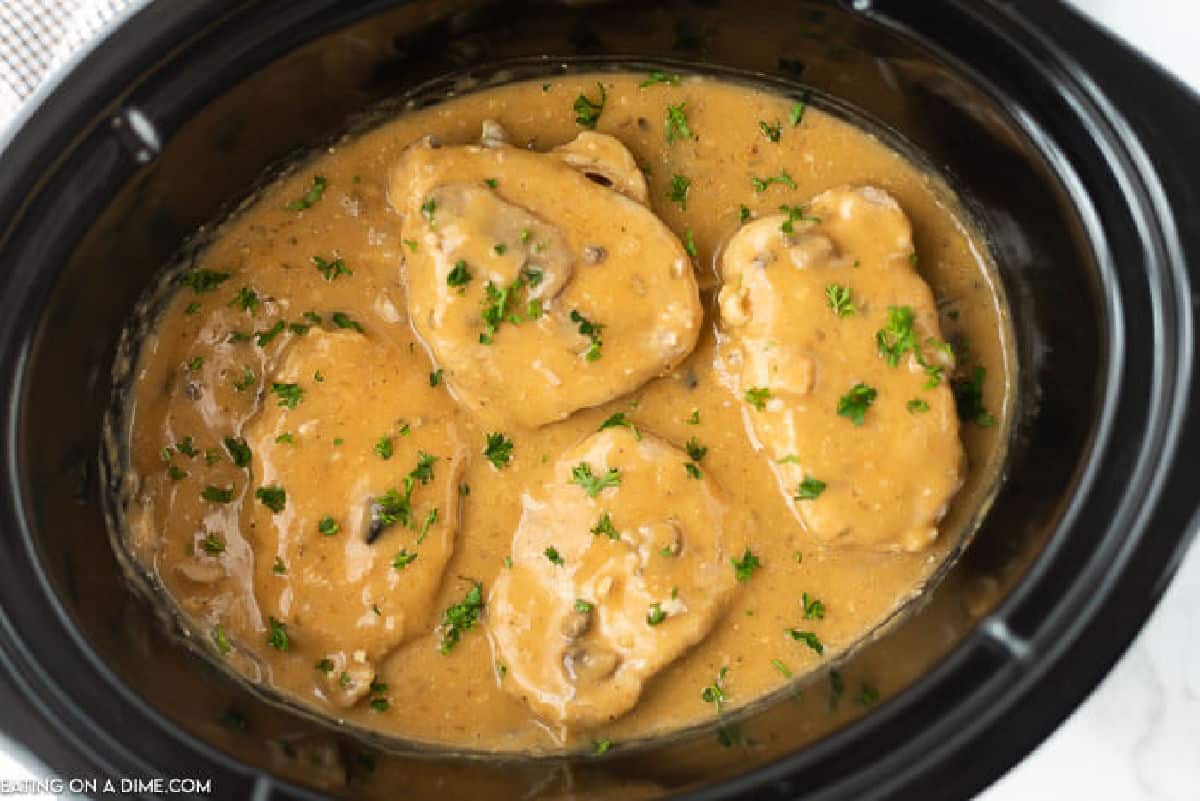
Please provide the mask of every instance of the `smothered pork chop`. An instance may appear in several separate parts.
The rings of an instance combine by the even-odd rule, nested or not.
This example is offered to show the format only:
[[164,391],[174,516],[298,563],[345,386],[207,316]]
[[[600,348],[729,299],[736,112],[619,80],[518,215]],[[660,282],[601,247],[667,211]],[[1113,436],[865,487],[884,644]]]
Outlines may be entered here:
[[[661,71],[551,77],[484,88],[413,109],[312,155],[222,222],[150,298],[127,340],[139,347],[114,452],[118,546],[203,655],[251,686],[352,732],[426,746],[501,753],[620,750],[625,743],[710,723],[733,743],[731,713],[790,685],[806,688],[789,725],[822,728],[902,686],[901,670],[840,667],[841,657],[878,632],[939,573],[988,499],[1003,456],[1012,385],[1007,322],[983,246],[945,185],[863,130],[777,90]],[[745,742],[772,743],[774,731],[746,726]]]
[[411,245],[404,262],[410,314],[416,331],[427,344],[457,399],[490,425],[536,427],[629,392],[679,362],[695,346],[702,314],[690,258],[679,239],[646,206],[644,180],[626,149],[615,139],[588,133],[549,155],[508,145],[499,126],[486,122],[483,145],[439,146],[428,137],[408,150],[390,176],[389,197],[403,216],[403,236]]

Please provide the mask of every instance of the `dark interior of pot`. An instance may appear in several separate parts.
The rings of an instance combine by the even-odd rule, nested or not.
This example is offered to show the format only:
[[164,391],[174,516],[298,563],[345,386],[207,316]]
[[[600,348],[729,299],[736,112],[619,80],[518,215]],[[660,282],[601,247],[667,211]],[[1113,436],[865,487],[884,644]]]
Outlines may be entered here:
[[[1023,664],[1021,619],[995,610],[1038,566],[1111,422],[1115,279],[1127,305],[1144,302],[1144,277],[1105,275],[1111,244],[1098,232],[1110,209],[1088,206],[1072,169],[1024,114],[968,69],[879,18],[825,3],[697,2],[667,3],[416,3],[247,5],[191,35],[186,44],[129,81],[129,94],[96,118],[32,209],[47,219],[37,251],[43,271],[28,279],[29,299],[9,322],[26,332],[28,350],[13,372],[15,505],[34,565],[11,589],[38,600],[9,613],[14,636],[44,669],[51,714],[70,721],[77,706],[88,710],[76,733],[99,768],[133,774],[213,776],[219,797],[249,797],[253,784],[273,797],[304,797],[306,786],[337,794],[450,798],[587,797],[645,798],[704,788],[741,776],[720,792],[784,797],[853,776],[857,758],[843,748],[851,739],[866,751],[886,752],[982,685]],[[544,57],[547,74],[560,66],[551,56],[653,60],[748,70],[828,92],[899,132],[950,178],[987,236],[1010,303],[1019,370],[1018,411],[1005,482],[972,545],[924,609],[795,697],[777,698],[715,728],[589,760],[447,760],[432,754],[387,754],[256,700],[205,666],[170,636],[149,608],[131,595],[109,546],[96,463],[117,335],[143,289],[196,229],[247,194],[271,167],[346,130],[358,114],[435,76],[516,58]],[[1088,563],[1099,544],[1056,539],[1055,554]],[[882,689],[883,702],[869,709],[859,696],[863,684]],[[1156,366],[1127,359],[1128,374],[1149,374]],[[919,688],[930,681],[956,690],[933,697]],[[1061,113],[1046,99],[1041,119]],[[201,4],[180,4],[182,21]]]

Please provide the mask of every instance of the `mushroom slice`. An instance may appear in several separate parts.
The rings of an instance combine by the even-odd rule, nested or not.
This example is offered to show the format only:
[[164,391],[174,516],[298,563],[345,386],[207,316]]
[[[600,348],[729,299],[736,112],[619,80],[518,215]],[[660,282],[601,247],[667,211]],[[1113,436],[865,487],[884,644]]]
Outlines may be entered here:
[[[523,498],[522,515],[512,543],[512,566],[500,572],[489,599],[487,625],[495,656],[509,668],[503,685],[546,720],[569,727],[586,727],[614,719],[634,707],[646,682],[707,635],[735,587],[725,543],[748,537],[745,519],[730,508],[721,489],[707,476],[689,477],[687,455],[654,435],[607,428],[567,451]],[[669,510],[664,509],[662,498],[672,498]]]
[[436,359],[454,396],[487,426],[536,428],[629,392],[678,364],[696,345],[702,314],[695,277],[683,244],[647,207],[590,180],[556,154],[539,153],[506,145],[432,147],[423,139],[407,149],[390,175],[389,200],[403,216],[403,237],[413,244],[404,265],[411,323]]
[[[441,389],[428,386],[429,364],[424,354],[377,341],[369,335],[314,329],[291,343],[268,386],[297,388],[269,394],[244,433],[252,455],[248,476],[256,491],[247,493],[254,554],[254,589],[264,622],[271,616],[286,626],[290,651],[299,651],[314,663],[329,658],[335,669],[312,672],[330,701],[341,706],[359,699],[380,659],[407,640],[431,630],[434,596],[454,547],[459,501],[457,486],[468,452],[450,415],[429,419]],[[383,509],[382,517],[373,521],[371,509]],[[359,403],[363,396],[388,402]]]
[[613,189],[643,205],[649,206],[648,187],[643,173],[632,154],[621,141],[610,135],[583,130],[573,140],[555,148],[551,152],[572,168],[581,172],[595,183]]
[[726,384],[744,404],[743,415],[757,447],[768,456],[780,487],[800,524],[817,541],[825,545],[915,551],[930,547],[938,535],[937,527],[962,479],[964,458],[949,378],[954,358],[940,334],[933,293],[915,269],[911,225],[897,202],[884,191],[873,187],[843,187],[824,192],[807,205],[746,224],[731,239],[721,257],[723,285],[718,300],[721,322],[721,371]]

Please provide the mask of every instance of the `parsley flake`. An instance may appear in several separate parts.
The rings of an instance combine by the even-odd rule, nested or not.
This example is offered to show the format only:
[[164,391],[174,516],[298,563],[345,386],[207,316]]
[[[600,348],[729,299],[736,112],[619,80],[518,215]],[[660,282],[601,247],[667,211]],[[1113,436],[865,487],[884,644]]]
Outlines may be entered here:
[[590,129],[595,129],[606,102],[606,92],[603,84],[597,83],[599,90],[599,100],[594,102],[581,93],[574,102],[573,109],[576,114],[576,125]]
[[512,440],[500,432],[486,433],[483,455],[497,469],[501,469],[507,466],[510,462],[514,444]]
[[686,210],[687,197],[691,184],[691,180],[686,176],[679,174],[673,174],[671,178],[671,186],[667,196],[670,201],[678,204],[682,210]]
[[672,143],[677,139],[691,139],[693,135],[688,122],[685,109],[687,103],[681,103],[677,105],[668,105],[666,111],[665,133],[668,143]]
[[617,468],[611,468],[603,475],[598,477],[593,474],[591,466],[585,462],[581,462],[572,469],[572,478],[569,483],[578,485],[592,498],[597,497],[601,491],[609,487],[618,487],[621,483],[621,476]]
[[798,485],[794,501],[813,500],[820,496],[825,490],[827,486],[825,482],[810,476],[806,475],[802,481]]
[[752,387],[746,390],[744,397],[745,401],[753,406],[757,410],[761,412],[765,410],[767,401],[772,397],[769,389],[764,387]]
[[472,629],[478,620],[484,606],[481,583],[476,581],[467,592],[462,601],[447,608],[444,612],[440,628],[441,632],[440,652],[445,655],[450,653],[460,641],[463,633]]
[[877,396],[877,390],[861,382],[856,384],[844,395],[838,400],[837,415],[850,419],[855,426],[861,426],[864,421],[866,411],[874,402]]
[[320,175],[314,175],[311,185],[304,195],[299,199],[288,203],[286,207],[290,210],[297,211],[308,209],[321,199],[327,186],[326,178]]
[[846,317],[854,314],[855,308],[852,302],[850,288],[832,282],[825,287],[825,292],[827,304],[838,317]]
[[612,522],[609,512],[604,512],[595,525],[589,531],[594,535],[604,535],[615,541],[619,539],[619,534]]
[[734,569],[736,581],[743,583],[749,581],[755,571],[761,568],[761,562],[757,557],[748,547],[740,560],[732,559],[730,561]]

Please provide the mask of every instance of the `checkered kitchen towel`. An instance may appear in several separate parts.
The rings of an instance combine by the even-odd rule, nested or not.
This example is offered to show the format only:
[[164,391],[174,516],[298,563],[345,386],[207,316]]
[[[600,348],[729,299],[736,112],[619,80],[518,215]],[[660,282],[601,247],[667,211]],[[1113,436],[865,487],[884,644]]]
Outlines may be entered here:
[[0,129],[4,128],[16,114],[22,102],[31,94],[50,71],[65,61],[104,29],[106,23],[116,15],[131,0],[0,0]]

